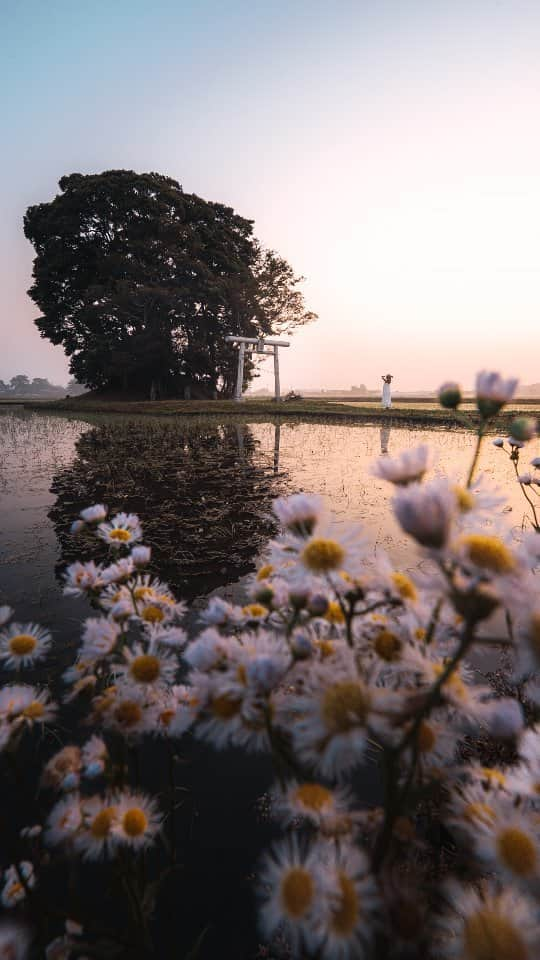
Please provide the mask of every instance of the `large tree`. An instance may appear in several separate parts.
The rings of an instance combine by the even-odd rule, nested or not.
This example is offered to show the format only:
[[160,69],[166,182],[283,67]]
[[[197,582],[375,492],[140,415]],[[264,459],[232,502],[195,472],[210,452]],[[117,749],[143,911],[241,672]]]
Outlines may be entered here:
[[[235,353],[224,340],[226,333],[254,336],[288,332],[316,316],[307,311],[292,268],[276,252],[263,250],[253,236],[253,222],[237,215],[231,208],[184,192],[175,180],[155,173],[141,174],[118,169],[94,175],[72,174],[59,180],[61,192],[53,201],[28,208],[23,227],[36,252],[30,295],[42,311],[36,322],[42,336],[63,347],[70,358],[70,373],[89,388],[121,388],[141,393],[180,393],[188,384],[195,395],[208,395],[219,389],[225,396],[233,390]],[[253,376],[253,365],[246,364],[246,380]]]

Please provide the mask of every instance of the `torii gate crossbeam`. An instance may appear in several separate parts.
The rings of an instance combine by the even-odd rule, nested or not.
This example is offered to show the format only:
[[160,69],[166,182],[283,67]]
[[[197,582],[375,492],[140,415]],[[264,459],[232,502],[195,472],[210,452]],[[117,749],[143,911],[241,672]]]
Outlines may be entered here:
[[[239,402],[243,399],[242,395],[245,354],[254,352],[260,355],[274,356],[275,401],[279,401],[280,397],[279,359],[278,352],[278,347],[289,347],[289,342],[274,339],[256,338],[250,338],[232,335],[227,335],[224,340],[238,345],[238,357],[237,380],[235,390],[234,399]],[[266,347],[272,348],[268,351]],[[249,345],[253,345],[251,349]]]

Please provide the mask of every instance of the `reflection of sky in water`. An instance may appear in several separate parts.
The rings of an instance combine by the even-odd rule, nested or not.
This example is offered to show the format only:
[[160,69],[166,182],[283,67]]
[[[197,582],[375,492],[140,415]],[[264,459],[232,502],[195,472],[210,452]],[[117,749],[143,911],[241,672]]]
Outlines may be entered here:
[[[392,455],[423,442],[436,447],[438,454],[436,472],[449,473],[463,480],[470,462],[474,437],[461,431],[354,424],[321,424],[286,421],[279,427],[272,423],[256,423],[242,426],[235,432],[240,466],[242,461],[243,438],[248,430],[256,440],[260,459],[279,468],[291,492],[300,490],[321,493],[329,502],[339,522],[362,521],[375,546],[387,549],[400,566],[409,566],[415,562],[410,546],[393,521],[388,505],[392,491],[390,486],[372,477],[369,472],[371,464],[382,451]],[[90,427],[82,420],[4,410],[0,414],[0,601],[15,604],[19,616],[58,623],[60,592],[53,568],[61,558],[53,526],[47,515],[56,498],[50,491],[52,477],[74,460],[76,440]],[[491,479],[504,485],[512,510],[510,520],[520,528],[526,506],[506,456],[487,440],[481,460],[481,468]],[[81,611],[81,604],[63,599],[61,610],[62,624],[73,623]],[[529,445],[523,458],[524,465],[536,454],[535,445]]]
[[[407,566],[413,561],[410,544],[394,521],[389,505],[393,492],[391,485],[371,476],[370,467],[381,454],[392,456],[423,443],[435,449],[437,455],[433,473],[455,476],[457,482],[464,482],[470,465],[475,441],[474,436],[461,430],[435,430],[426,428],[352,423],[337,425],[287,422],[280,427],[280,469],[287,472],[290,489],[321,493],[327,499],[338,521],[354,520],[364,525],[374,545],[384,547],[399,564]],[[490,484],[501,486],[511,508],[507,513],[513,524],[520,529],[527,506],[507,456],[492,445],[488,437],[484,442],[478,472],[486,474]],[[270,450],[274,443],[274,426],[270,424],[253,424],[252,431],[263,447]],[[523,471],[536,452],[535,443],[527,445],[523,452]]]

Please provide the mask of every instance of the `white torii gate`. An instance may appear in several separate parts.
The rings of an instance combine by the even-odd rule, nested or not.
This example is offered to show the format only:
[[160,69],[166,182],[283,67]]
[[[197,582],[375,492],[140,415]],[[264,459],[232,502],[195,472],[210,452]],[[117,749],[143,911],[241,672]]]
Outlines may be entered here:
[[[256,353],[260,355],[274,356],[275,400],[280,401],[279,359],[278,352],[278,347],[289,347],[289,342],[272,339],[258,338],[250,338],[232,335],[225,336],[226,341],[236,344],[238,348],[238,366],[237,379],[234,397],[235,401],[242,401],[242,396],[244,365],[246,351],[249,354]],[[265,349],[268,347],[272,349]]]

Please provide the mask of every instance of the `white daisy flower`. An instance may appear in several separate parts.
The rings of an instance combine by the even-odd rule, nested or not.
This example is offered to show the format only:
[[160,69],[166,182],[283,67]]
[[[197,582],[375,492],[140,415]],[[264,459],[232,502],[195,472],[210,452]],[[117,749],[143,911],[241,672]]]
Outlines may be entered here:
[[111,668],[115,677],[122,678],[131,684],[146,686],[153,686],[168,685],[174,682],[178,666],[176,658],[172,655],[156,649],[148,653],[141,643],[137,643],[131,648],[125,645],[121,651],[126,664],[114,664]]
[[101,721],[105,727],[116,731],[131,740],[149,731],[149,712],[151,704],[147,699],[145,690],[125,687],[113,688],[93,700],[95,719]]
[[153,651],[153,649],[160,646],[176,650],[183,648],[187,643],[187,633],[183,628],[171,625],[161,625],[145,624],[145,634],[148,641],[149,651]]
[[155,799],[139,793],[122,792],[115,799],[116,815],[112,829],[119,842],[136,850],[142,849],[148,846],[153,842],[160,827],[162,818]]
[[[492,692],[490,687],[473,684],[473,673],[468,666],[461,661],[442,685],[440,696],[443,703],[455,708],[462,717],[475,722],[483,719],[489,709],[484,701]],[[431,659],[425,658],[418,664],[423,670],[424,678],[430,686],[439,680],[446,668],[446,663],[444,659]]]
[[2,905],[7,908],[13,908],[27,897],[27,891],[34,888],[36,881],[33,865],[30,861],[21,861],[18,866],[12,865],[5,870],[3,878],[3,886],[0,898]]
[[475,851],[480,859],[515,883],[537,881],[540,877],[540,840],[537,824],[520,810],[508,804],[504,817],[499,817],[492,821],[478,822],[475,837]]
[[78,746],[72,745],[65,747],[54,755],[50,759],[44,767],[41,779],[43,786],[52,788],[57,790],[62,789],[73,789],[78,786],[79,780],[79,775],[82,763],[81,756],[81,752]]
[[81,596],[99,590],[103,584],[102,575],[102,568],[91,561],[83,563],[76,562],[68,566],[62,577],[65,581],[64,594],[67,596]]
[[0,720],[15,720],[31,726],[35,723],[46,723],[54,719],[57,711],[56,705],[51,701],[48,689],[40,690],[33,685],[7,685],[0,689]]
[[287,535],[271,543],[271,554],[275,565],[280,567],[287,566],[287,578],[295,589],[297,578],[302,583],[306,572],[312,576],[329,578],[333,583],[336,577],[343,584],[342,574],[344,570],[351,575],[361,571],[363,562],[369,553],[369,548],[365,534],[358,524],[349,524],[345,530],[341,525],[330,523],[317,526],[312,536],[304,538]]
[[291,946],[294,955],[299,956],[303,946],[311,952],[317,949],[322,939],[319,920],[322,903],[321,897],[323,862],[318,845],[307,852],[303,852],[293,836],[287,841],[275,846],[265,857],[261,866],[259,888],[259,893],[263,902],[260,918],[262,934],[268,940],[281,931]]
[[425,484],[413,484],[398,492],[392,502],[393,511],[402,529],[416,540],[422,546],[435,549],[441,549],[446,546],[458,510],[456,495],[446,480],[437,478]]
[[371,471],[373,475],[399,486],[406,486],[411,483],[421,481],[428,470],[433,466],[434,456],[428,445],[423,444],[415,448],[403,451],[397,456],[393,458],[383,457],[378,459],[373,466]]
[[135,567],[131,553],[129,556],[121,558],[117,561],[105,567],[101,572],[100,579],[103,584],[107,585],[126,582],[133,574]]
[[231,656],[235,642],[231,637],[223,636],[216,628],[210,627],[189,643],[183,655],[183,659],[195,670],[206,672],[226,665]]
[[102,504],[96,504],[82,510],[79,515],[82,520],[86,523],[95,523],[102,522],[108,514],[108,508]]
[[493,885],[485,885],[479,890],[475,886],[460,887],[455,883],[448,883],[446,889],[446,896],[449,906],[448,912],[439,919],[436,946],[437,960],[519,960],[536,960],[540,951],[540,928],[536,903],[511,888],[501,889]]
[[44,839],[46,844],[52,846],[70,844],[74,839],[82,823],[81,799],[78,793],[70,793],[57,802],[49,814],[45,827]]
[[85,860],[96,860],[112,856],[118,843],[114,829],[117,823],[117,808],[111,800],[100,796],[88,797],[81,798],[82,825],[74,837],[74,844],[76,851],[80,853]]
[[350,796],[349,792],[343,788],[335,788],[331,789],[318,782],[292,782],[284,789],[276,790],[271,799],[271,808],[274,815],[286,826],[305,821],[309,822],[326,833],[331,833],[338,824],[344,825],[349,820]]
[[36,624],[30,623],[22,624],[13,622],[0,633],[0,659],[6,669],[18,669],[31,666],[36,662],[45,658],[48,653],[52,638],[50,632]]
[[93,778],[102,774],[108,759],[108,752],[107,747],[103,739],[94,734],[83,746],[81,752],[81,759],[84,770],[84,775],[89,778]]
[[291,731],[295,748],[301,760],[320,771],[324,777],[334,777],[342,775],[360,763],[365,753],[370,728],[377,727],[379,731],[383,725],[378,711],[390,702],[390,694],[378,688],[368,686],[356,672],[354,665],[338,664],[327,668],[324,663],[311,665],[306,677],[303,693],[289,697],[287,708],[294,718]]
[[323,501],[320,496],[309,494],[298,493],[284,498],[277,498],[273,504],[273,509],[280,522],[287,532],[301,538],[307,538],[312,535],[316,527],[326,515]]
[[327,960],[368,960],[372,955],[371,949],[375,921],[379,900],[375,879],[370,872],[367,858],[364,853],[356,848],[341,846],[340,848],[332,847],[328,852],[328,859],[324,873],[324,895],[321,919],[324,937],[321,954]]
[[212,626],[223,626],[227,624],[236,624],[237,609],[231,604],[218,596],[214,596],[209,601],[207,606],[200,614],[200,618],[202,622]]
[[89,618],[84,621],[82,636],[82,644],[79,657],[84,661],[94,661],[109,656],[115,648],[121,630],[118,624],[104,617]]
[[503,379],[499,373],[484,370],[478,373],[476,379],[476,397],[478,410],[485,419],[493,418],[513,397],[519,381],[515,378]]
[[127,547],[135,543],[142,538],[142,531],[139,519],[135,514],[127,514],[122,512],[115,515],[109,523],[101,523],[98,527],[98,536],[113,548]]
[[491,824],[500,817],[501,813],[497,800],[499,792],[496,788],[492,789],[487,782],[479,782],[463,785],[451,792],[444,817],[444,821],[448,827],[465,847],[469,848],[474,843],[479,823]]

